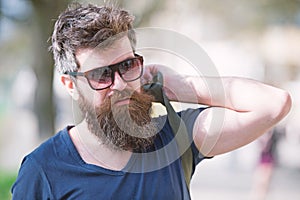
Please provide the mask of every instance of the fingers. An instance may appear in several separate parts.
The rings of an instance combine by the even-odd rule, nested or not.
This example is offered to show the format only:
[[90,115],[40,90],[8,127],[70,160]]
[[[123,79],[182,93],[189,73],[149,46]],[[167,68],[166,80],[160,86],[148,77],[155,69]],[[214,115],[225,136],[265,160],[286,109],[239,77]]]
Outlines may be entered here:
[[146,84],[151,83],[153,78],[156,74],[158,70],[156,66],[157,65],[146,65],[148,66],[144,66],[144,70],[143,75],[141,78],[141,82],[142,84]]
[[141,81],[142,85],[150,83],[152,79],[152,76],[149,70],[147,69],[149,68],[144,68],[143,76],[141,77]]
[[157,75],[158,71],[162,73],[164,78],[165,77],[171,76],[170,77],[178,75],[176,72],[169,67],[162,65],[154,64],[144,65],[144,70],[143,75],[141,79],[141,83],[144,84],[152,83],[153,81],[152,82],[153,77]]

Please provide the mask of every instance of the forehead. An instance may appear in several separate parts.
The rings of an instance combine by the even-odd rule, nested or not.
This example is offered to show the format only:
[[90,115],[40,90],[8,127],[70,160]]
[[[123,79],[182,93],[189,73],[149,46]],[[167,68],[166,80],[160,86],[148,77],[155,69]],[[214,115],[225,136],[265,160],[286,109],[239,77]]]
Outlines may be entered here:
[[104,49],[94,48],[81,48],[76,51],[75,55],[77,60],[80,67],[79,71],[87,71],[96,68],[109,65],[120,62],[128,58],[130,58],[134,56],[132,49],[131,44],[128,38],[124,37],[120,39],[115,41],[111,46]]

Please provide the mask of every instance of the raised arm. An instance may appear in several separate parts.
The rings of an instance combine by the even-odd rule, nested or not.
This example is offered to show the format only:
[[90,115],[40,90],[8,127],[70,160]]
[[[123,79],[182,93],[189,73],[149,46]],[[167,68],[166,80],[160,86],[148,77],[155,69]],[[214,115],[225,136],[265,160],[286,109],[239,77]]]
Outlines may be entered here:
[[145,77],[149,77],[159,69],[164,75],[164,81],[165,91],[170,100],[177,101],[188,102],[207,105],[210,107],[200,113],[196,121],[193,131],[195,143],[201,153],[207,156],[212,156],[228,152],[238,148],[251,142],[264,133],[287,115],[291,107],[291,99],[289,94],[285,91],[262,83],[257,81],[244,78],[232,77],[210,77],[188,76],[182,76],[169,69],[159,66],[153,66],[146,70]]

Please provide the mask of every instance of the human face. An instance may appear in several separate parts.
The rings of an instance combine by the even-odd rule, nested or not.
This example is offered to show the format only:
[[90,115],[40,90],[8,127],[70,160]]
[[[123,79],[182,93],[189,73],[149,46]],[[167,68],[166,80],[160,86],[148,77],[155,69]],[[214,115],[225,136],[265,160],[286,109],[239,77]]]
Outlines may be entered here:
[[[155,124],[150,118],[153,97],[140,90],[140,79],[129,82],[123,80],[118,71],[115,71],[113,84],[108,88],[101,90],[93,90],[85,77],[76,76],[78,89],[79,95],[78,103],[81,110],[84,115],[90,132],[99,138],[100,141],[108,147],[115,150],[131,150],[138,151],[146,148],[152,144],[154,135],[158,132]],[[79,72],[84,72],[105,66],[115,64],[134,57],[129,40],[125,37],[120,40],[116,41],[110,49],[93,52],[91,49],[82,49],[78,51],[76,55],[80,68]]]
[[[86,48],[82,48],[77,51],[75,55],[80,68],[78,72],[84,72],[92,70],[98,68],[100,68],[118,63],[128,59],[137,57],[133,54],[131,45],[129,39],[126,37],[124,37],[116,41],[115,41],[111,47],[103,50]],[[91,88],[87,80],[83,77],[77,76],[77,86],[85,98],[87,99],[96,106],[100,106],[103,102],[105,98],[109,98],[111,96],[117,91],[122,91],[125,89],[127,90],[140,92],[140,79],[135,80],[128,82],[123,79],[119,73],[117,69],[114,73],[114,80],[112,84],[108,87],[102,90],[96,91]],[[117,106],[118,105],[128,104],[130,99],[123,99],[115,102]]]

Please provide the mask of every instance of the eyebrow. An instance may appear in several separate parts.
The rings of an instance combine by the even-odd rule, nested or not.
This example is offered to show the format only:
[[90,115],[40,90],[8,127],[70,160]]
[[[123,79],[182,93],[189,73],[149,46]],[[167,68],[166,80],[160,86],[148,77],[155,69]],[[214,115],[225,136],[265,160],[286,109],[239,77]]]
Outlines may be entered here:
[[105,65],[105,66],[96,67],[92,69],[85,71],[86,72],[87,72],[101,68],[108,68],[119,64],[130,59],[133,59],[137,57],[135,57],[130,56],[125,59],[121,61],[114,64]]
[[123,62],[127,60],[136,58],[135,55],[133,57],[131,56],[126,57],[126,58],[119,62],[112,64],[110,64],[102,67],[104,67],[116,65]]
[[[110,66],[118,64],[123,62],[127,60],[135,58],[135,56],[131,57],[133,56],[129,56],[127,57],[123,60],[114,64],[106,65],[109,66]],[[103,67],[105,67],[104,65]]]

